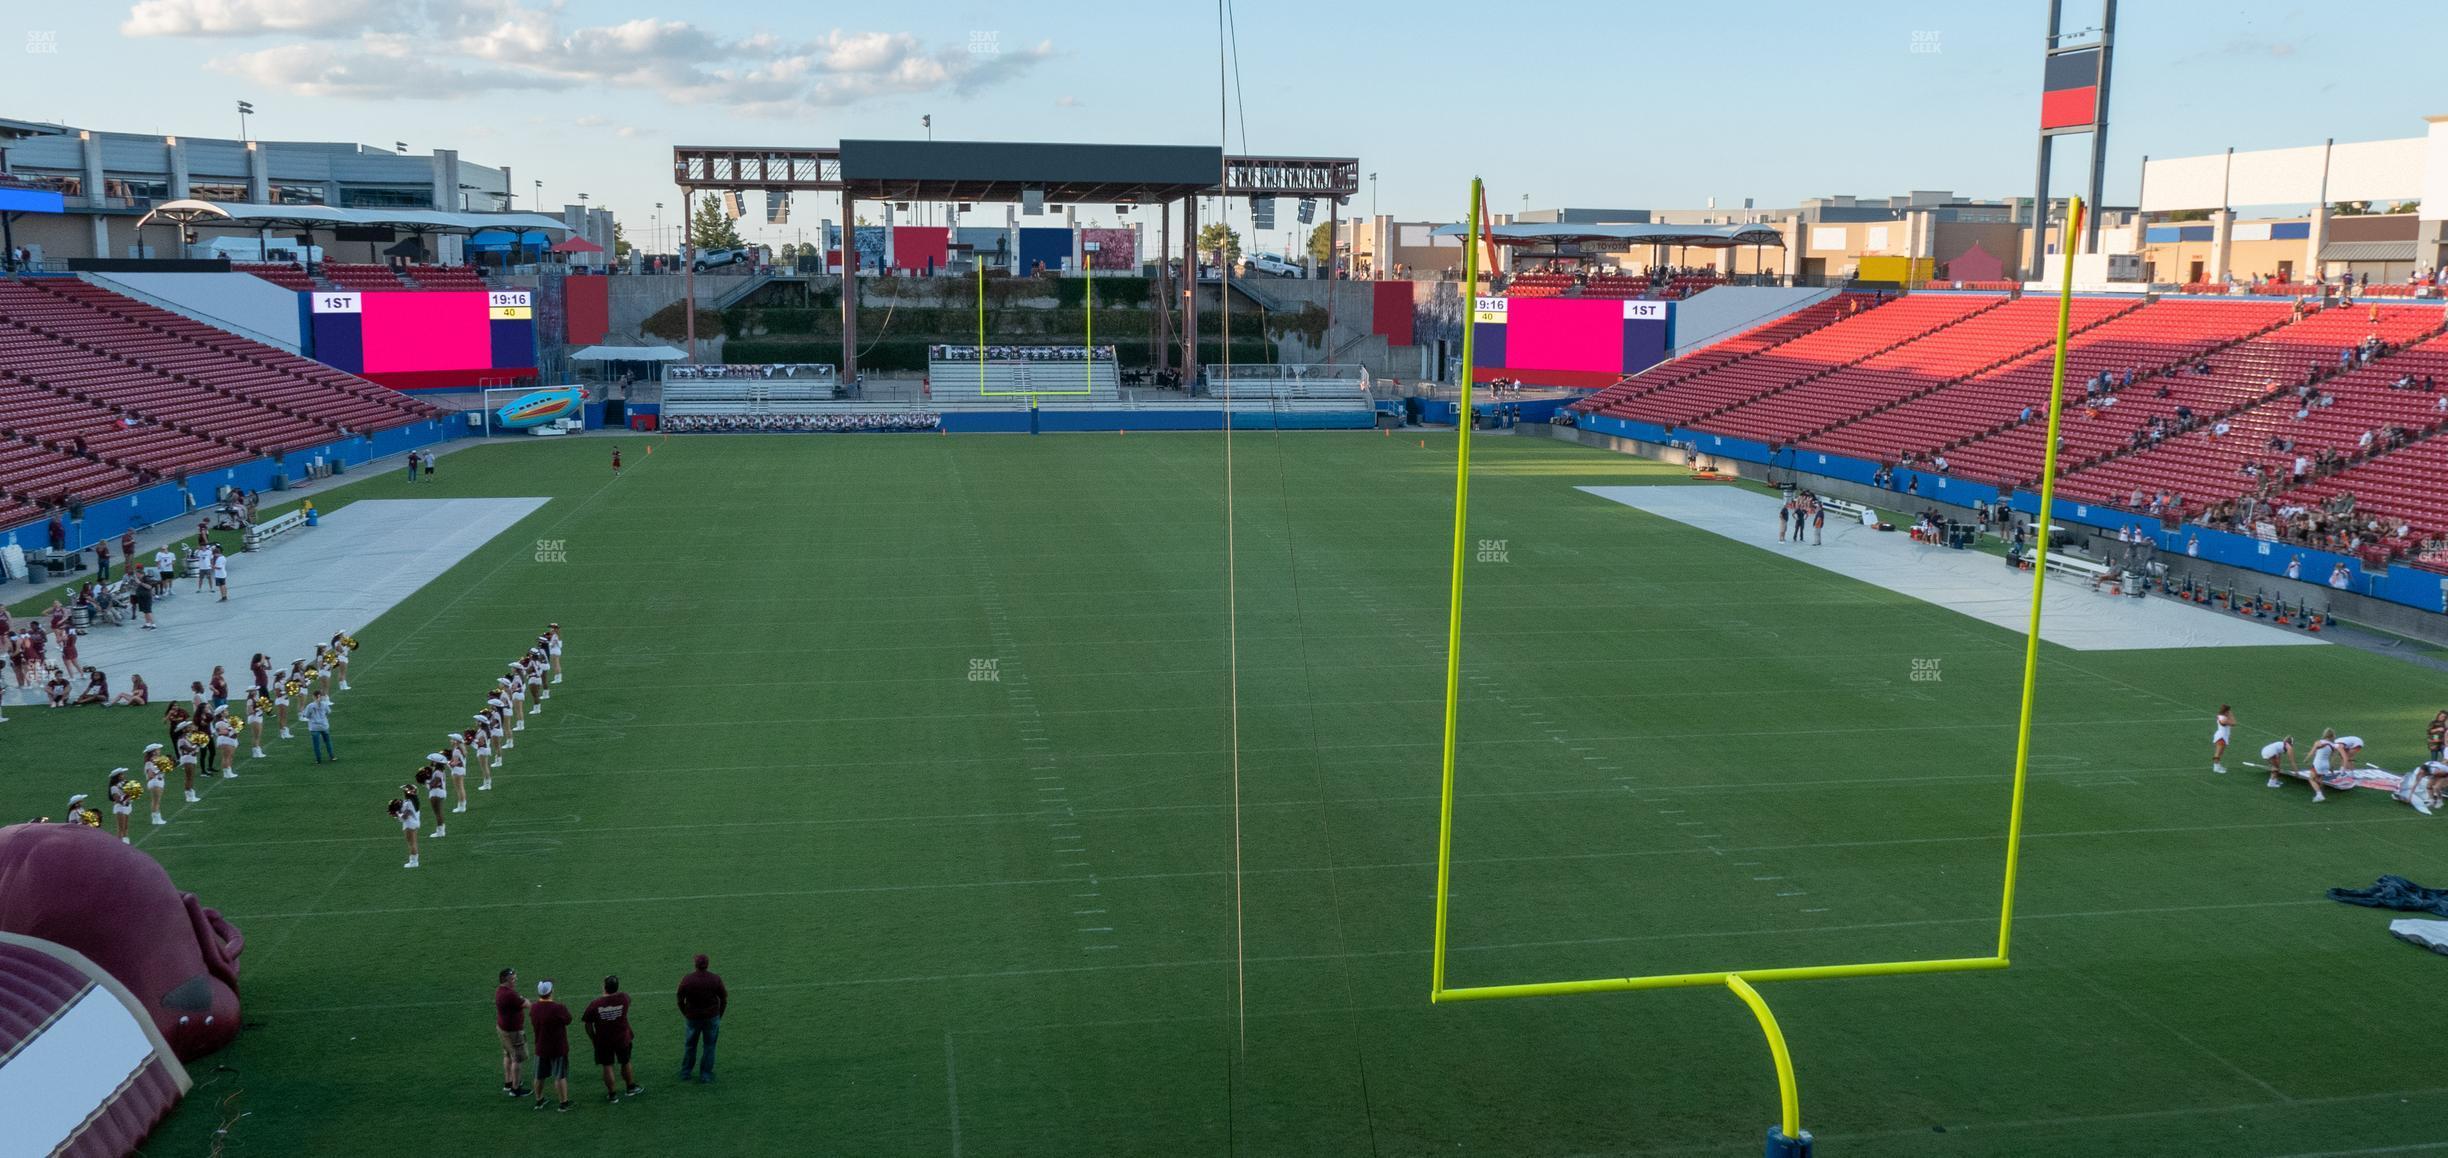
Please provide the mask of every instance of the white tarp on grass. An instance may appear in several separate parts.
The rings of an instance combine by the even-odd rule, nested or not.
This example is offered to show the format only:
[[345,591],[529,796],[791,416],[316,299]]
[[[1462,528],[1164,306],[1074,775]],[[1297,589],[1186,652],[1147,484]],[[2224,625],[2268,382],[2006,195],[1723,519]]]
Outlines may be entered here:
[[[1882,532],[1831,516],[1823,546],[1788,546],[1775,539],[1780,500],[1764,493],[1727,486],[1583,486],[1576,489],[1952,610],[2022,635],[2029,622],[2031,573],[2008,570],[2000,556],[1913,542],[1904,531]],[[2122,650],[2316,644],[2318,637],[2160,598],[2139,599],[2101,594],[2072,579],[2051,579],[2043,607],[2042,639],[2075,650]]]

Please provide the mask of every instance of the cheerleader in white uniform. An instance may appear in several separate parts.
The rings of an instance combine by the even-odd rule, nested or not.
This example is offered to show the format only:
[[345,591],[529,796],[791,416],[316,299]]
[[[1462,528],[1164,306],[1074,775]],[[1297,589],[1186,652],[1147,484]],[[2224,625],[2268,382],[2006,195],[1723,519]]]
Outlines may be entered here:
[[551,671],[550,684],[559,685],[563,679],[562,656],[562,641],[559,623],[550,623],[546,635],[548,656]]
[[454,814],[467,812],[467,792],[465,781],[467,770],[465,759],[457,746],[453,745],[440,755],[449,778],[456,801],[451,810]]
[[336,633],[330,642],[329,646],[333,659],[333,667],[337,678],[339,690],[346,691],[351,689],[347,677],[350,654],[358,647],[358,641],[345,633]]
[[161,812],[161,801],[172,764],[169,758],[162,753],[162,745],[156,743],[147,746],[140,761],[145,789],[149,795],[150,823],[157,826],[167,823]]
[[387,809],[389,815],[398,821],[405,838],[408,854],[408,858],[403,867],[410,869],[419,867],[418,836],[421,820],[416,803],[417,797],[414,786],[403,786],[399,797],[389,801]]
[[2213,773],[2224,774],[2223,755],[2232,739],[2235,720],[2230,705],[2222,705],[2217,714],[2214,725],[2213,744]]
[[502,678],[503,695],[508,702],[511,718],[511,732],[517,732],[525,730],[526,704],[526,690],[522,668],[518,663],[510,664],[511,674]]
[[141,788],[127,777],[128,770],[120,767],[109,774],[108,793],[116,830],[123,844],[131,843],[127,833],[135,797],[141,795]]
[[[504,752],[515,747],[515,738],[509,735],[510,713],[510,704],[505,690],[498,690],[486,700],[486,706],[493,718],[490,725],[497,752]],[[506,762],[506,758],[497,758],[497,763]]]
[[239,725],[225,709],[216,715],[212,728],[213,742],[222,779],[238,778],[234,766],[240,741]]
[[259,759],[267,758],[262,746],[264,720],[273,703],[271,696],[262,688],[248,693],[245,718],[251,743],[251,758]]
[[200,763],[200,752],[204,744],[205,734],[191,729],[179,733],[176,742],[177,765],[183,777],[184,800],[191,803],[198,802],[199,798],[195,790],[195,776]]
[[428,764],[416,774],[416,780],[425,790],[427,810],[435,814],[437,822],[432,838],[441,839],[446,835],[446,810],[448,802],[448,784],[443,764],[437,759],[429,756]]

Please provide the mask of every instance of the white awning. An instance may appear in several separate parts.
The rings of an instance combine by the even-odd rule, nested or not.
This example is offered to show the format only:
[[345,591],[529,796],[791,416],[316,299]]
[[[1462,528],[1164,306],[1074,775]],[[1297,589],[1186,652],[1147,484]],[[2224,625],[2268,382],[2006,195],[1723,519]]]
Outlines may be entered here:
[[471,233],[487,229],[572,231],[563,219],[535,212],[477,212],[400,208],[340,208],[318,205],[246,204],[183,199],[159,204],[138,222],[139,229],[157,218],[184,226],[283,227],[306,229],[352,226],[383,227],[412,231]]
[[569,355],[571,360],[609,362],[645,361],[664,362],[684,360],[687,356],[682,350],[666,345],[640,346],[613,346],[599,345],[584,348]]

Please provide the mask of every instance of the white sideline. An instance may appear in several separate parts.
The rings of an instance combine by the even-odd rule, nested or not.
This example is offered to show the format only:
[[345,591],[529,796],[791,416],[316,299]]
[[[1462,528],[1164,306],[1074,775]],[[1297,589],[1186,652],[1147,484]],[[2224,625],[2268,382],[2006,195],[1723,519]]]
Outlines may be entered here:
[[[2022,635],[2029,619],[2031,573],[2007,570],[2000,556],[1915,543],[1901,531],[1883,533],[1843,520],[1829,519],[1824,547],[1780,545],[1773,536],[1780,501],[1760,492],[1715,486],[1583,486],[1576,489],[1939,606]],[[2042,639],[2075,651],[2304,645],[2326,642],[2315,636],[2157,598],[2139,599],[2101,594],[2074,582],[2051,582],[2044,598]]]
[[127,689],[129,674],[143,674],[155,705],[185,700],[190,682],[206,680],[216,664],[223,666],[233,693],[250,685],[249,656],[261,650],[282,668],[337,632],[356,633],[548,501],[539,497],[513,498],[358,500],[320,517],[316,527],[283,534],[256,551],[228,555],[231,601],[220,603],[211,591],[197,592],[187,577],[173,581],[174,596],[156,604],[157,631],[143,631],[132,623],[94,628],[80,640],[80,663],[107,671],[114,695]]

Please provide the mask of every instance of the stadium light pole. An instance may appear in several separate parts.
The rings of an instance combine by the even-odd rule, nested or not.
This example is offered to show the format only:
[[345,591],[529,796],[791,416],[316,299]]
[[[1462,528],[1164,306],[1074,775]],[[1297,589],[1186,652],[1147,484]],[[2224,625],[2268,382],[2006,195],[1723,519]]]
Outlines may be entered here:
[[241,124],[241,140],[243,144],[248,138],[247,119],[255,110],[250,101],[240,100],[235,103]]

